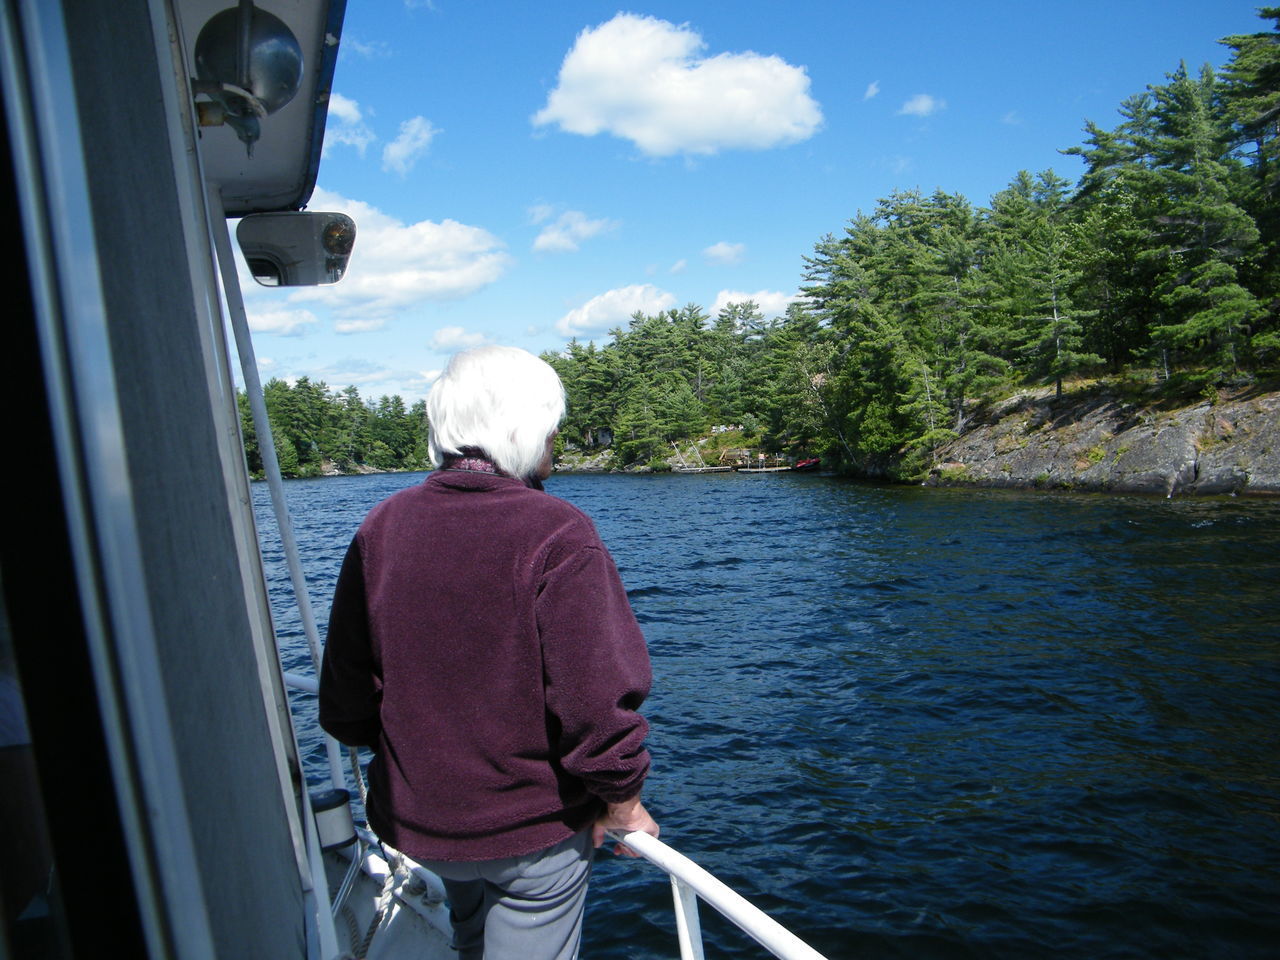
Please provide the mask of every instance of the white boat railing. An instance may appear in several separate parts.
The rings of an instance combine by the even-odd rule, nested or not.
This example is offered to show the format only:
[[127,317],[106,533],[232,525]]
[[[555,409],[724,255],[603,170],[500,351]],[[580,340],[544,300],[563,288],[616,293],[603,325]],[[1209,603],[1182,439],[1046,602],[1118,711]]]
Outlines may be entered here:
[[[319,688],[318,680],[314,677],[288,671],[283,673],[286,686],[318,696]],[[338,782],[335,786],[343,786],[344,782]]]
[[[621,834],[610,830],[608,835],[614,841],[621,842],[668,874],[671,883],[681,960],[705,960],[697,900],[702,899],[781,960],[826,960],[825,957],[706,870],[662,841],[641,832]],[[285,680],[289,686],[315,694],[319,686],[314,678],[295,673],[285,673]],[[405,856],[405,861],[420,871],[426,872]],[[371,835],[366,835],[366,842],[376,842]]]
[[622,835],[610,830],[609,837],[624,844],[667,873],[671,882],[679,942],[682,960],[705,960],[698,911],[698,897],[702,899],[777,957],[787,960],[826,960],[822,955],[706,870],[658,839],[638,831]]

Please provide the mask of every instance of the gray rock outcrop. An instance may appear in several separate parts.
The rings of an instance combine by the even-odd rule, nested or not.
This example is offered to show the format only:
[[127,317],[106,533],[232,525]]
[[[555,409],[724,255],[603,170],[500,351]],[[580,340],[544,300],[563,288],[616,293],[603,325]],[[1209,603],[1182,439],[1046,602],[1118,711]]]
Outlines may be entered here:
[[1100,391],[1055,402],[1049,390],[1021,394],[976,412],[971,429],[938,451],[940,463],[927,482],[933,484],[965,484],[1002,487],[1040,487],[1164,495],[1195,494],[1280,494],[1280,393],[1250,395],[1166,411],[1125,402],[1118,394]]

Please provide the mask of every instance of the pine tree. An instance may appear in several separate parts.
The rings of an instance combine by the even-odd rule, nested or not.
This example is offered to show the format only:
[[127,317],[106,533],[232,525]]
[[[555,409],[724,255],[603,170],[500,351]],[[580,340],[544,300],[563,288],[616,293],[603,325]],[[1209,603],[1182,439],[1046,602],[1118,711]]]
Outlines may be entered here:
[[1258,240],[1258,231],[1251,218],[1232,198],[1230,186],[1234,175],[1229,132],[1218,104],[1218,84],[1213,70],[1207,66],[1193,79],[1182,65],[1170,78],[1170,83],[1156,89],[1157,140],[1154,147],[1167,200],[1159,221],[1168,271],[1160,293],[1167,309],[1166,320],[1152,331],[1157,344],[1167,344],[1209,361],[1217,369],[1238,367],[1251,323],[1259,309],[1254,296],[1239,284],[1235,264]]
[[236,394],[236,402],[239,416],[241,433],[244,452],[248,469],[251,476],[261,476],[263,469],[261,454],[259,450],[257,434],[248,397],[244,391],[237,389]]
[[[917,314],[919,279],[908,266],[893,267],[893,261],[921,256],[931,235],[926,226],[925,207],[918,194],[908,192],[882,201],[874,218],[859,214],[851,223],[842,242],[826,236],[816,247],[814,256],[806,259],[806,295],[821,325],[805,348],[796,350],[812,397],[822,412],[827,441],[824,455],[863,473],[882,472],[900,450],[914,446],[929,429],[911,410],[909,371],[912,363],[906,328],[913,325],[923,342],[928,316]],[[932,434],[929,443],[937,443],[939,434]]]
[[1102,363],[1102,357],[1084,350],[1083,312],[1074,306],[1073,293],[1080,286],[1081,274],[1073,259],[1078,233],[1067,220],[1067,182],[1048,170],[1033,180],[1024,170],[1005,191],[993,197],[990,223],[992,232],[986,270],[994,291],[993,306],[1003,315],[1005,326],[1017,350],[1020,368],[1030,376],[1054,381],[1059,400],[1064,377]]
[[1259,229],[1259,241],[1253,254],[1238,265],[1242,282],[1269,308],[1258,316],[1250,344],[1256,353],[1270,360],[1280,356],[1280,257],[1280,6],[1260,8],[1259,16],[1274,22],[1274,29],[1251,34],[1230,36],[1219,41],[1233,50],[1233,57],[1224,70],[1224,101],[1228,117],[1236,128],[1235,146],[1245,151],[1251,175],[1241,203]]
[[1162,307],[1155,291],[1160,270],[1159,261],[1143,256],[1149,248],[1150,229],[1146,225],[1148,218],[1142,214],[1143,202],[1124,175],[1113,180],[1103,192],[1083,203],[1077,195],[1071,202],[1075,235],[1073,258],[1080,271],[1079,297],[1089,308],[1079,314],[1083,325],[1083,349],[1101,356],[1113,372],[1121,369],[1149,348],[1149,330],[1156,324]]
[[[1235,201],[1242,168],[1235,157],[1216,76],[1207,65],[1194,79],[1183,66],[1168,77],[1169,82],[1125,101],[1122,111],[1125,121],[1109,134],[1089,124],[1089,144],[1065,152],[1082,156],[1088,164],[1075,205],[1082,211],[1083,234],[1095,244],[1106,240],[1098,229],[1108,217],[1098,211],[1122,211],[1121,225],[1134,224],[1139,230],[1118,238],[1131,267],[1125,277],[1114,257],[1093,255],[1092,278],[1086,282],[1107,310],[1110,303],[1145,318],[1151,351],[1164,369],[1178,354],[1219,371],[1239,364],[1258,306],[1253,295],[1240,284],[1236,264],[1245,262],[1259,235],[1248,213]],[[1105,276],[1112,285],[1099,291],[1098,276]]]

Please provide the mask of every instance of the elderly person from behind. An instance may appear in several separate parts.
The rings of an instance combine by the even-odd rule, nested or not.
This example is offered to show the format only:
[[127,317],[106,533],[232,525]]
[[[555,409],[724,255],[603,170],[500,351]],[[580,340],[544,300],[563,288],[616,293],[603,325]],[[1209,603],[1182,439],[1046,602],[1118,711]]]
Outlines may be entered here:
[[552,447],[565,407],[563,387],[549,364],[520,349],[491,346],[456,354],[432,389],[427,403],[433,471],[424,482],[385,499],[368,514],[347,551],[336,586],[320,683],[320,724],[341,742],[370,747],[368,821],[383,843],[407,854],[442,876],[449,898],[456,946],[462,959],[568,960],[577,955],[593,848],[602,845],[605,830],[659,832],[639,798],[649,766],[645,721],[637,712],[652,681],[647,651],[613,562],[586,514],[540,488],[551,469]]

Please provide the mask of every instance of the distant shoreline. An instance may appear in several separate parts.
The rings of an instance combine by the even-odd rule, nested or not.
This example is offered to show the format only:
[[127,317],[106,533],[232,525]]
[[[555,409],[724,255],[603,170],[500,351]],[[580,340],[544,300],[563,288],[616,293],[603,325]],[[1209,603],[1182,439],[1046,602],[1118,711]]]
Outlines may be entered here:
[[[1057,402],[1050,388],[1027,391],[976,409],[964,434],[938,448],[935,465],[922,485],[1177,496],[1236,495],[1262,498],[1280,496],[1280,391],[1245,393],[1225,399],[1208,399],[1186,406],[1165,408],[1157,401],[1135,403],[1105,385],[1078,391]],[[574,451],[555,468],[555,475],[664,474],[648,465],[625,468],[607,466],[608,450],[590,456]],[[364,466],[344,473],[329,462],[313,479],[334,476],[428,472],[432,469],[381,469]],[[840,475],[856,481],[894,482],[883,476]]]

